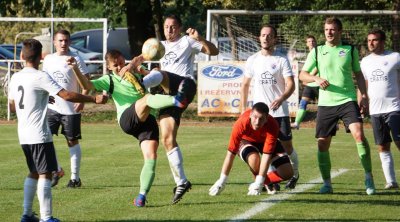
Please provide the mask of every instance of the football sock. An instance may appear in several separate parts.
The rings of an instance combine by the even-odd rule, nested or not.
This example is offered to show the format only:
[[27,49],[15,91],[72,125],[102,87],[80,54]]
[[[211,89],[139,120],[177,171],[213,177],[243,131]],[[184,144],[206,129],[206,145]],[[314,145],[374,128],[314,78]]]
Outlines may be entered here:
[[318,160],[320,172],[323,180],[326,180],[331,178],[331,173],[330,175],[331,168],[331,164],[329,151],[324,152],[318,151]]
[[298,158],[297,153],[293,147],[293,150],[291,154],[290,155],[290,160],[294,173],[294,177],[298,178],[299,174],[298,168],[299,166]]
[[154,95],[148,95],[147,99],[146,100],[146,104],[150,107],[156,109],[160,109],[173,106],[176,104],[174,102],[175,100],[173,96],[156,94]]
[[146,75],[143,79],[143,84],[146,89],[157,86],[162,82],[163,78],[163,77],[162,73],[156,70],[151,70],[149,74]]
[[395,174],[393,157],[391,152],[389,151],[385,151],[383,152],[379,152],[379,154],[381,162],[384,175],[387,183],[393,183],[397,181],[396,178]]
[[36,193],[38,180],[28,177],[25,178],[24,187],[24,191],[23,210],[23,215],[27,215],[31,217],[32,213],[33,200]]
[[183,163],[183,159],[181,151],[179,147],[176,147],[167,153],[167,158],[168,156],[169,163],[175,182],[177,185],[178,186],[184,184],[187,180],[187,179],[184,172]]
[[297,111],[296,117],[295,119],[295,123],[298,125],[301,123],[305,116],[307,111],[304,109],[299,108]]
[[265,179],[265,180],[264,184],[277,183],[279,183],[284,180],[278,175],[277,171],[272,171],[268,173]]
[[77,144],[69,148],[70,154],[71,172],[71,180],[79,180],[80,178],[79,172],[80,172],[81,154],[81,149],[80,144]]
[[140,176],[140,194],[146,195],[149,192],[155,177],[156,159],[146,159],[144,162],[144,163]]
[[40,206],[40,218],[44,221],[45,221],[51,218],[52,214],[52,201],[51,184],[51,180],[50,180],[43,178],[39,178],[38,182],[37,193],[38,198]]
[[364,139],[363,142],[357,142],[356,144],[358,152],[358,154],[365,172],[368,173],[372,172],[371,158],[370,153],[370,148],[367,139]]

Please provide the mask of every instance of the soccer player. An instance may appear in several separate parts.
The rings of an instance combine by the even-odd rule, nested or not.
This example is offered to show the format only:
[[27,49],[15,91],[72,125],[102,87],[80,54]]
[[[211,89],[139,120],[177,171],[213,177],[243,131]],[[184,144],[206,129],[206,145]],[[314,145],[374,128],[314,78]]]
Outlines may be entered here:
[[[320,86],[319,95],[316,131],[316,138],[318,138],[318,161],[321,175],[324,183],[319,192],[323,194],[333,193],[331,178],[331,163],[329,151],[332,138],[336,133],[336,126],[339,119],[342,119],[348,133],[350,131],[355,141],[361,163],[365,172],[365,178],[366,194],[371,195],[376,192],[373,179],[369,144],[364,135],[361,113],[366,111],[368,103],[364,78],[360,68],[358,51],[350,45],[343,44],[341,39],[342,31],[342,24],[340,20],[334,17],[330,17],[325,20],[324,31],[326,40],[325,45],[314,48],[308,56],[300,74],[299,79],[305,83],[315,82]],[[356,90],[353,80],[354,73],[362,98],[358,107],[357,103]],[[316,68],[318,69],[319,75],[310,75],[310,72]]]
[[293,74],[288,60],[286,56],[274,50],[278,39],[276,28],[268,24],[261,27],[259,39],[261,46],[261,50],[248,58],[245,67],[245,74],[242,82],[241,91],[241,112],[244,113],[248,105],[248,94],[251,81],[254,77],[253,98],[253,103],[264,102],[269,106],[271,115],[276,119],[280,127],[279,139],[286,152],[290,157],[294,172],[293,178],[287,182],[286,189],[294,189],[299,178],[297,153],[293,147],[288,104],[287,100],[293,92],[295,88]]
[[[154,109],[164,108],[170,106],[182,107],[182,103],[176,99],[182,97],[179,93],[175,96],[163,95],[155,95],[147,94],[146,89],[149,86],[148,79],[143,79],[143,85],[136,83],[140,81],[139,76],[129,73],[126,68],[124,70],[125,63],[125,59],[119,50],[109,50],[105,56],[107,67],[112,73],[109,75],[104,75],[98,79],[89,81],[81,76],[77,75],[80,81],[85,82],[86,90],[104,90],[111,94],[116,106],[119,125],[123,131],[139,140],[139,144],[143,154],[144,162],[140,177],[140,189],[139,194],[134,201],[134,205],[138,207],[144,207],[146,202],[148,192],[149,192],[155,177],[155,171],[157,156],[157,151],[159,143],[159,132]],[[141,56],[133,58],[131,65],[136,68],[143,62],[143,58]]]
[[22,59],[26,61],[26,65],[21,71],[16,73],[12,76],[10,84],[9,105],[11,111],[16,112],[18,120],[18,135],[20,144],[25,155],[27,164],[30,172],[25,179],[24,187],[23,215],[20,222],[36,222],[40,220],[32,213],[33,200],[36,192],[39,200],[41,221],[46,222],[58,222],[59,220],[52,217],[52,202],[51,185],[52,171],[57,170],[57,162],[51,133],[46,118],[46,114],[49,98],[49,94],[58,95],[59,97],[72,102],[86,102],[105,103],[108,98],[101,95],[95,97],[83,95],[68,91],[64,89],[58,84],[46,73],[38,70],[40,62],[42,50],[42,46],[39,41],[32,39],[28,39],[23,42],[22,55]]
[[[393,158],[390,149],[392,140],[400,151],[400,53],[385,50],[385,43],[386,37],[385,32],[379,29],[374,29],[369,32],[367,37],[368,43],[368,48],[371,54],[361,60],[361,69],[365,79],[368,91],[369,103],[369,111],[373,128],[375,143],[377,145],[384,175],[386,180],[385,189],[398,189],[399,187],[396,179]],[[390,135],[392,133],[392,139]]]
[[[82,157],[81,148],[79,141],[81,138],[81,116],[80,111],[84,108],[83,103],[72,103],[64,100],[57,96],[55,96],[55,102],[49,105],[47,116],[52,134],[58,135],[59,129],[61,125],[61,132],[65,137],[69,148],[71,175],[67,187],[72,188],[80,187],[82,183],[80,177],[81,155]],[[78,55],[69,51],[70,41],[70,33],[66,30],[59,30],[54,34],[53,41],[56,52],[45,57],[43,63],[43,71],[49,73],[56,82],[66,89],[75,92],[80,92],[79,86],[72,69],[68,66],[66,61],[68,57],[73,57],[77,62],[79,69],[76,70],[80,76],[88,74],[86,65]],[[53,175],[52,187],[53,186],[57,185],[59,180],[64,174],[59,162],[58,163],[58,172]],[[88,94],[84,89],[81,93]]]
[[[302,92],[302,97],[299,103],[299,107],[297,111],[296,117],[294,123],[291,124],[291,127],[295,129],[299,129],[300,125],[306,114],[306,109],[309,102],[313,100],[315,101],[318,97],[319,86],[314,83],[310,83],[306,85],[305,85]],[[306,45],[310,52],[315,46],[316,48],[316,40],[314,36],[310,35],[308,35],[306,39]],[[317,72],[316,68],[313,74],[314,74],[318,73]]]
[[232,168],[235,156],[238,155],[248,166],[255,178],[255,182],[250,185],[248,189],[248,195],[259,195],[264,185],[270,195],[276,193],[272,188],[272,184],[278,183],[284,180],[290,179],[293,175],[293,170],[288,156],[278,140],[279,126],[277,122],[269,113],[269,108],[265,103],[259,102],[254,105],[251,110],[245,111],[234,124],[230,139],[228,150],[221,171],[220,177],[209,190],[209,195],[214,196],[220,194],[223,190],[228,179],[229,174]]
[[[187,35],[181,35],[182,27],[181,19],[175,15],[170,15],[165,18],[164,25],[164,33],[166,40],[161,42],[165,48],[165,55],[160,59],[161,69],[172,74],[165,81],[162,85],[165,94],[170,95],[176,95],[179,91],[188,96],[185,98],[187,105],[191,102],[196,93],[196,88],[195,78],[193,75],[194,55],[200,52],[210,55],[218,55],[218,49],[210,42],[201,37],[196,29],[190,28],[186,30]],[[160,123],[160,127],[162,136],[161,140],[166,151],[172,174],[174,178],[176,185],[173,190],[172,204],[177,203],[182,197],[192,186],[185,174],[183,164],[183,155],[177,141],[177,134],[180,123],[181,116],[186,107],[182,108],[176,107],[170,107],[165,109],[161,109],[159,113]],[[153,78],[149,76],[148,78]]]

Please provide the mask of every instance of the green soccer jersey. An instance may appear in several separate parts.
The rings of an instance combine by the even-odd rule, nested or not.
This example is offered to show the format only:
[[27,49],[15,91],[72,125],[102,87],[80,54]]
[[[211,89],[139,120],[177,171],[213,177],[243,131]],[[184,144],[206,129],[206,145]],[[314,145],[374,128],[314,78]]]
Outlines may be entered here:
[[[117,117],[119,121],[122,114],[125,110],[138,100],[144,97],[134,88],[132,84],[122,79],[119,75],[111,74],[111,77],[113,81],[114,87],[112,95],[117,111]],[[110,88],[110,78],[107,74],[97,79],[91,81],[94,86],[96,90],[104,90],[108,92]],[[154,115],[154,111],[152,110],[151,114]]]
[[356,101],[356,89],[353,80],[352,72],[361,72],[359,61],[358,51],[354,48],[352,57],[351,52],[351,45],[342,45],[342,44],[332,47],[326,44],[318,47],[318,61],[316,59],[315,48],[310,52],[302,69],[310,73],[315,68],[318,62],[318,71],[320,77],[327,80],[330,84],[324,91],[321,87],[319,90],[319,95],[318,106],[334,106],[343,104],[350,101]]

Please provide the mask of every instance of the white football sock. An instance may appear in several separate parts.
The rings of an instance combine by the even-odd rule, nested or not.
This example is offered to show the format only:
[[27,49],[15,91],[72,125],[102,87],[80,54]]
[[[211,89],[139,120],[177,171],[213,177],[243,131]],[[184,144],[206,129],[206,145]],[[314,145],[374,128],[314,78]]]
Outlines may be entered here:
[[77,144],[69,148],[70,153],[71,171],[71,180],[78,180],[80,179],[79,170],[80,172],[81,154],[81,149],[80,144]]
[[167,153],[167,158],[168,156],[169,163],[175,182],[177,185],[177,186],[181,185],[187,181],[187,179],[184,172],[183,163],[183,159],[181,151],[179,147],[175,147]]
[[379,154],[381,161],[383,172],[387,183],[392,183],[396,182],[396,179],[394,167],[394,163],[393,158],[391,152],[383,151],[385,152],[379,152]]
[[38,181],[37,194],[40,206],[40,214],[41,220],[45,221],[51,218],[52,214],[52,201],[51,184],[51,180],[45,179],[40,177]]
[[294,172],[294,177],[298,178],[299,174],[298,167],[299,166],[298,157],[297,153],[293,147],[293,152],[289,155],[291,164]]
[[162,73],[156,70],[153,70],[143,78],[143,84],[146,89],[157,86],[162,82],[163,78],[163,77]]
[[38,180],[28,177],[25,178],[24,187],[24,191],[23,210],[23,215],[27,215],[31,217],[32,213],[33,200],[36,193],[37,188]]

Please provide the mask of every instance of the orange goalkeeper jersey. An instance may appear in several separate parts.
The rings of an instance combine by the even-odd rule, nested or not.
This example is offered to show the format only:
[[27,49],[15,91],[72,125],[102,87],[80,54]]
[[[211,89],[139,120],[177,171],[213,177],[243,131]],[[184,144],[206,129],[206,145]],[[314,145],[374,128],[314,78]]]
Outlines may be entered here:
[[263,153],[271,154],[274,153],[276,144],[278,139],[279,130],[279,126],[277,122],[273,117],[269,115],[266,123],[262,127],[257,130],[254,130],[251,125],[250,116],[252,110],[248,110],[243,113],[235,123],[231,135],[228,150],[236,154],[239,150],[241,140],[246,140],[252,143],[264,144],[263,149]]

